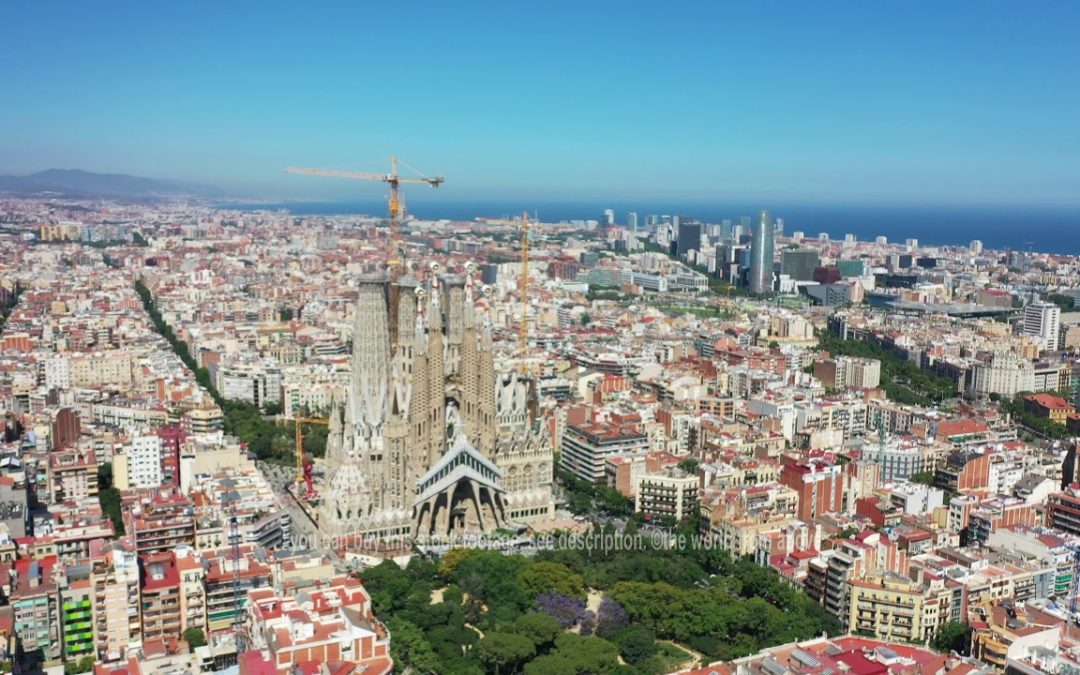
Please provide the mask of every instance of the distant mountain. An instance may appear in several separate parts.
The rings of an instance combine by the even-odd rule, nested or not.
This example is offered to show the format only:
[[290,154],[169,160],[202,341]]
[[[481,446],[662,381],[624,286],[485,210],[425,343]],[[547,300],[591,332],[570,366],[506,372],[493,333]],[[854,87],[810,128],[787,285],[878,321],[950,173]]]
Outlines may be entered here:
[[154,179],[121,174],[102,174],[73,169],[51,169],[25,176],[0,175],[0,193],[11,193],[22,195],[45,193],[56,193],[62,196],[75,197],[97,197],[147,199],[182,196],[219,197],[222,193],[215,187],[178,181]]

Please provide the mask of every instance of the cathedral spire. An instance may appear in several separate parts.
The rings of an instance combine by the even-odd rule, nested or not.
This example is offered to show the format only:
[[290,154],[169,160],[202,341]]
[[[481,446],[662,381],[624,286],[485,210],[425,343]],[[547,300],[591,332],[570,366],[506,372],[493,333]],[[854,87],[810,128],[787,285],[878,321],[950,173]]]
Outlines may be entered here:
[[429,279],[430,307],[430,313],[428,317],[428,324],[430,332],[442,332],[442,313],[440,291],[440,280],[438,274],[441,266],[436,262],[432,262],[430,265],[431,274]]
[[416,287],[415,292],[416,302],[415,325],[415,337],[414,350],[419,353],[423,353],[426,349],[426,335],[427,327],[425,317],[425,299],[427,295],[426,289],[421,285]]
[[329,410],[328,433],[325,457],[328,473],[332,473],[341,462],[344,427],[342,423],[342,403],[338,394],[335,389],[331,395]]
[[390,343],[386,280],[382,277],[365,279],[360,282],[357,303],[352,363],[353,423],[357,426],[358,440],[362,439],[367,448],[371,448],[380,436],[383,423],[387,421],[389,410]]

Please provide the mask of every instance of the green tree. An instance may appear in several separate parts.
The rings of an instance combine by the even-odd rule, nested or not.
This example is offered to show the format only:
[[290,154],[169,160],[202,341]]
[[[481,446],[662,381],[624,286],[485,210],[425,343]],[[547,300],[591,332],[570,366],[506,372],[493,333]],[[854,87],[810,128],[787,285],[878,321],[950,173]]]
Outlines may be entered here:
[[531,597],[546,593],[556,593],[572,597],[585,598],[585,590],[582,576],[573,572],[565,565],[557,563],[540,561],[524,567],[518,574],[518,582],[527,594]]
[[184,640],[189,646],[192,649],[207,645],[204,633],[200,628],[192,626],[184,630],[182,636]]
[[689,474],[695,474],[700,463],[700,459],[692,458],[686,458],[679,462],[678,467],[679,468]]
[[329,435],[329,427],[325,425],[308,427],[304,431],[303,443],[304,453],[309,456],[320,457],[325,457],[325,451]]
[[269,402],[263,405],[263,413],[268,416],[274,416],[282,414],[282,404],[275,402]]
[[578,673],[606,673],[613,669],[618,662],[618,650],[614,644],[603,639],[595,637],[586,637],[571,633],[563,633],[556,640],[556,654],[569,656],[571,669],[563,672]]
[[1062,311],[1073,311],[1075,308],[1075,301],[1073,297],[1057,293],[1048,295],[1047,300],[1052,303],[1058,305]]
[[286,307],[279,310],[279,317],[281,321],[291,321],[294,317],[294,309]]
[[393,616],[387,623],[393,638],[391,642],[391,655],[395,662],[401,666],[411,668],[421,674],[432,674],[440,672],[438,659],[421,631],[414,623]]
[[119,492],[113,485],[112,463],[106,462],[98,466],[98,499],[102,510],[112,521],[117,538],[125,534],[121,505],[121,496]]
[[552,644],[558,635],[562,633],[562,629],[556,620],[546,613],[529,613],[518,617],[513,624],[516,632],[530,639],[538,650]]
[[591,321],[592,321],[591,316],[587,313],[583,313],[580,320],[582,326],[586,326],[590,325]]
[[531,658],[535,653],[534,643],[527,637],[513,633],[503,632],[489,632],[476,644],[473,651],[479,659],[491,671],[498,675],[505,667],[513,669],[518,665]]
[[931,469],[913,474],[910,478],[911,482],[923,484],[929,486],[934,486],[935,473]]
[[627,627],[617,635],[615,641],[621,655],[631,664],[637,664],[651,657],[656,650],[655,641],[656,637],[655,631],[645,626],[639,625],[632,625]]
[[939,652],[955,651],[962,654],[967,654],[969,647],[970,630],[965,624],[955,621],[949,621],[940,628],[930,641],[930,645]]
[[568,656],[561,653],[555,653],[541,656],[526,664],[524,668],[524,675],[573,675],[579,672],[575,667],[575,662]]

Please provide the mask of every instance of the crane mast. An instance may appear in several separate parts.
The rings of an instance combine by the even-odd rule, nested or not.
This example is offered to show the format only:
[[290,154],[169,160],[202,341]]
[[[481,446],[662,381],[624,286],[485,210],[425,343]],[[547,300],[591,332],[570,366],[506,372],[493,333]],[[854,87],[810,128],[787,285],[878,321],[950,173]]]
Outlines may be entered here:
[[519,347],[522,355],[522,359],[519,369],[524,373],[526,369],[525,359],[528,353],[528,290],[529,268],[529,238],[530,226],[528,213],[524,212],[522,216],[520,234],[521,232],[521,267],[519,281],[520,318],[519,329]]
[[303,417],[302,416],[294,418],[295,440],[296,476],[296,486],[298,496],[301,490],[305,490],[309,499],[313,497],[313,491],[310,484],[307,469],[304,462],[303,439],[303,424],[306,423],[325,425],[329,424],[329,420],[325,418]]
[[396,267],[401,265],[400,252],[400,223],[404,216],[404,202],[400,187],[402,183],[422,183],[438,188],[445,180],[443,176],[429,177],[420,176],[415,178],[401,177],[398,172],[398,163],[407,164],[394,156],[390,156],[390,172],[385,174],[317,168],[293,167],[285,167],[287,173],[384,182],[390,186],[390,193],[388,203],[390,234],[388,257],[388,264],[391,268],[392,273],[396,273]]

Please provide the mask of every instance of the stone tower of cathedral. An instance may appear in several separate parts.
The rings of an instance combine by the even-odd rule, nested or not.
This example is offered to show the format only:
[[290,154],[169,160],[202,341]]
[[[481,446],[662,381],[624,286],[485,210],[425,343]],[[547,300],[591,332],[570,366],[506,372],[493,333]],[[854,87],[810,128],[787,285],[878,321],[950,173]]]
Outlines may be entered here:
[[471,276],[440,275],[435,264],[426,279],[372,275],[360,279],[354,324],[351,384],[342,401],[332,402],[326,460],[327,484],[319,514],[320,530],[331,536],[353,534],[384,538],[483,532],[553,515],[554,505],[551,490],[552,451],[535,416],[535,391],[528,379],[496,374],[485,300],[476,298]]

